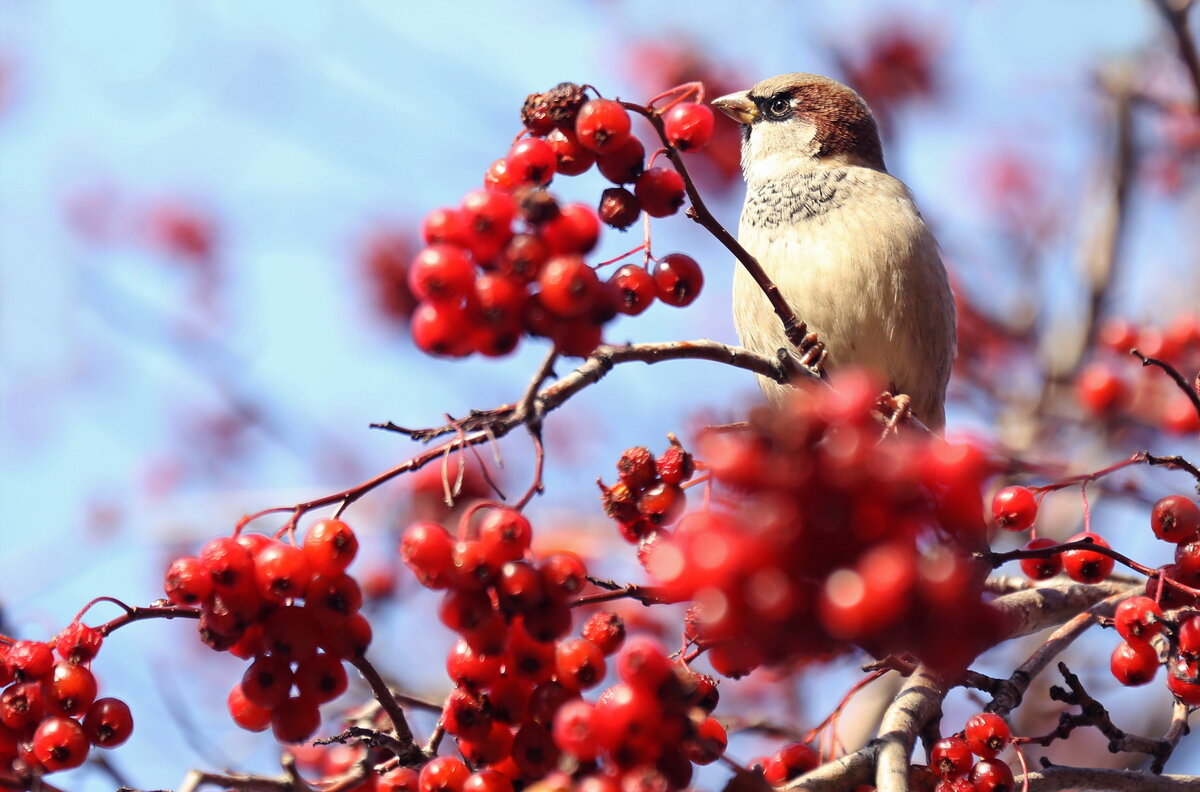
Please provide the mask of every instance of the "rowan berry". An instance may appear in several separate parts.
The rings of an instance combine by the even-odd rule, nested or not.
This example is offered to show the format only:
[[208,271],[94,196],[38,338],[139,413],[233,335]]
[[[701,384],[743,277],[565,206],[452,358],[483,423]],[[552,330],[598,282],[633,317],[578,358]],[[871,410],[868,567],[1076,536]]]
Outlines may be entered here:
[[575,122],[575,132],[580,144],[599,154],[603,154],[612,151],[618,147],[630,136],[631,122],[627,112],[617,101],[605,99],[594,99],[585,103],[579,110]]
[[791,743],[782,747],[769,757],[763,767],[765,781],[773,785],[779,786],[816,768],[821,763],[815,750],[805,743]]
[[271,710],[288,697],[293,681],[294,676],[289,659],[282,656],[268,655],[259,655],[246,669],[240,684],[241,694],[246,700],[258,707]]
[[645,150],[643,145],[637,137],[630,135],[623,143],[609,151],[598,156],[596,160],[597,168],[605,178],[617,185],[630,184],[635,183],[644,171],[645,159]]
[[695,733],[684,742],[684,750],[687,757],[693,763],[703,765],[711,764],[723,755],[728,744],[728,736],[725,728],[714,718],[710,716],[701,721],[695,728]]
[[653,273],[658,298],[663,302],[674,307],[684,307],[691,304],[701,292],[704,282],[703,272],[696,261],[691,257],[681,253],[671,253],[656,262]]
[[255,576],[258,592],[263,601],[281,603],[286,600],[302,596],[313,577],[313,573],[307,556],[301,548],[276,540],[255,554]]
[[996,493],[992,501],[992,516],[996,524],[1003,529],[1015,532],[1020,532],[1032,526],[1037,516],[1038,506],[1035,496],[1028,488],[1017,486],[1010,486],[1002,489]]
[[594,248],[598,241],[601,229],[600,220],[595,210],[583,203],[569,203],[560,208],[557,215],[542,224],[538,230],[539,235],[546,245],[550,255],[555,256],[575,254],[586,254]]
[[660,167],[653,167],[644,171],[635,182],[634,193],[644,211],[652,217],[665,217],[676,213],[683,205],[685,198],[685,187],[683,177],[672,168]]
[[1172,495],[1160,499],[1154,506],[1151,513],[1151,526],[1155,536],[1164,541],[1176,544],[1184,544],[1200,539],[1200,507],[1186,496]]
[[258,706],[245,697],[242,684],[238,683],[231,689],[227,699],[227,707],[233,720],[238,726],[247,731],[258,732],[264,731],[271,726],[272,713],[270,709]]
[[933,746],[930,755],[931,766],[937,774],[947,779],[952,779],[965,774],[969,771],[973,763],[972,752],[966,740],[958,737],[948,737],[937,741]]
[[[1077,582],[1091,584],[1099,583],[1107,579],[1115,564],[1114,558],[1088,549],[1075,549],[1062,552],[1063,568],[1067,575]],[[1108,548],[1108,543],[1100,536],[1089,531],[1085,531],[1070,537],[1067,542],[1090,541],[1098,547]]]
[[513,145],[505,159],[508,178],[516,185],[528,185],[543,186],[550,183],[557,169],[557,155],[555,149],[545,140],[536,137],[519,140]]
[[1011,733],[1007,724],[1000,716],[993,713],[981,713],[968,718],[965,728],[965,739],[972,753],[984,759],[989,759],[995,756],[1008,745],[1011,738]]
[[[578,690],[590,688],[602,681],[606,670],[604,654],[593,642],[581,638],[563,641],[557,644],[555,659],[556,678],[565,686]],[[528,629],[528,618],[525,625]]]
[[1092,363],[1083,369],[1078,376],[1076,383],[1076,394],[1080,403],[1093,414],[1100,415],[1109,414],[1123,407],[1129,397],[1129,387],[1107,363]]
[[94,675],[86,667],[72,663],[62,662],[54,665],[50,673],[43,681],[42,699],[46,712],[67,717],[81,716],[92,705],[97,693],[97,685]]
[[302,546],[314,575],[326,575],[343,572],[355,558],[359,546],[357,538],[350,526],[342,520],[334,518],[319,520],[310,527],[305,535]]
[[[1061,572],[1063,567],[1061,554],[1055,554],[1045,558],[1026,558],[1020,560],[1020,566],[1024,574],[1032,580],[1045,580],[1053,577]],[[1049,547],[1053,547],[1058,543],[1053,540],[1045,537],[1038,537],[1027,542],[1021,549],[1026,551],[1039,550]]]
[[1016,789],[1014,777],[1011,768],[1005,763],[995,758],[986,758],[978,762],[972,767],[969,778],[976,792],[1012,792]]
[[624,620],[618,615],[610,611],[598,611],[588,618],[581,630],[582,637],[596,645],[604,655],[612,655],[624,642],[626,635]]
[[133,729],[133,719],[128,705],[121,699],[109,697],[98,699],[92,704],[83,720],[83,728],[88,740],[95,746],[105,748],[114,748],[124,743],[131,736]]
[[673,444],[656,459],[656,468],[658,476],[664,483],[671,485],[680,485],[692,478],[695,469],[693,456],[678,445]]
[[437,208],[428,213],[423,220],[421,228],[422,237],[425,243],[430,246],[440,244],[462,246],[466,244],[467,236],[467,228],[465,220],[461,212],[453,208]]
[[715,124],[713,112],[709,106],[691,102],[680,102],[669,109],[663,116],[664,130],[669,143],[681,151],[693,151],[705,147],[711,140]]
[[286,699],[271,711],[271,725],[274,736],[280,743],[300,743],[309,740],[320,726],[320,713],[317,705],[313,700],[301,697],[292,697]]
[[453,566],[452,560],[454,543],[443,526],[433,522],[419,522],[411,524],[405,531],[400,542],[401,556],[406,565],[412,570],[421,584],[428,588],[435,589],[446,588],[452,580]]
[[51,671],[54,665],[53,651],[49,643],[27,640],[20,640],[11,645],[8,653],[7,664],[11,671],[14,678],[18,681],[38,680],[47,676]]
[[55,638],[54,647],[60,657],[71,663],[86,663],[96,656],[101,646],[103,639],[99,631],[89,627],[78,621],[73,621]]
[[90,746],[82,728],[78,722],[68,717],[54,716],[42,720],[33,735],[33,752],[41,766],[48,771],[55,771],[79,767],[86,760]]
[[594,270],[577,255],[564,255],[551,258],[544,263],[538,274],[541,304],[558,317],[570,318],[582,316],[592,307],[599,291],[599,282]]
[[1147,641],[1162,631],[1162,609],[1153,599],[1142,595],[1124,600],[1116,607],[1114,615],[1114,625],[1118,633],[1125,639]]
[[554,740],[559,749],[581,762],[589,762],[595,760],[599,754],[600,747],[596,741],[595,728],[595,704],[582,700],[566,701],[558,710],[554,717],[552,732]]
[[598,214],[601,222],[623,231],[637,221],[641,214],[641,206],[634,194],[621,187],[612,187],[603,191],[598,208]]
[[470,773],[466,766],[459,759],[452,757],[436,757],[430,761],[420,770],[418,784],[420,792],[461,792]]
[[1119,643],[1111,655],[1110,668],[1113,675],[1123,686],[1137,686],[1145,684],[1152,680],[1158,670],[1158,656],[1153,647],[1141,640],[1134,639]]

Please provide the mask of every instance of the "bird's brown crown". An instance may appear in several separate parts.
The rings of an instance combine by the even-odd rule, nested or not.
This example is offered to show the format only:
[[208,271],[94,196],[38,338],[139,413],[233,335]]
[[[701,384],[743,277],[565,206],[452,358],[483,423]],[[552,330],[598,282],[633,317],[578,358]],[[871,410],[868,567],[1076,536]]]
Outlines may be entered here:
[[882,149],[876,125],[870,110],[858,94],[848,87],[830,78],[808,73],[790,73],[760,81],[746,95],[757,109],[756,123],[776,123],[799,117],[811,123],[815,129],[813,140],[816,148],[812,155],[820,159],[841,159],[850,163],[885,171]]

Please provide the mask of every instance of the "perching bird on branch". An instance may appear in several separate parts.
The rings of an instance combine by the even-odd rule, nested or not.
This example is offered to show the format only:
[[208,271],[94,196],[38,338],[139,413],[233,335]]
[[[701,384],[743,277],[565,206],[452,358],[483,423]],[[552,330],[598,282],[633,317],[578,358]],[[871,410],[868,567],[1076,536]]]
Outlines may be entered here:
[[[945,394],[955,350],[955,304],[934,237],[922,219],[906,186],[886,172],[876,124],[868,107],[854,90],[820,75],[797,73],[769,78],[747,91],[720,97],[712,105],[743,125],[742,170],[748,187],[737,239],[760,263],[798,317],[824,343],[828,368],[859,365],[877,374],[895,394],[908,395],[912,413],[933,430],[943,428]],[[740,265],[733,278],[733,319],[743,347],[768,356],[790,347],[781,322],[757,283]],[[777,404],[787,397],[790,387],[759,377],[768,400]]]

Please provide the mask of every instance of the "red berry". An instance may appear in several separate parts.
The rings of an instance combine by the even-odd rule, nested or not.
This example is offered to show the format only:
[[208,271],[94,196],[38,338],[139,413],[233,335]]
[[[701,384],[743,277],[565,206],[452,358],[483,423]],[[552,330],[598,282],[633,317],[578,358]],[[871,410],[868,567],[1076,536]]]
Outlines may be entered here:
[[470,773],[461,760],[451,757],[437,757],[428,762],[420,771],[418,784],[420,792],[461,792]]
[[581,316],[592,307],[599,291],[599,282],[594,270],[577,255],[551,257],[543,266],[538,277],[540,289],[540,302],[550,311],[559,317],[570,318]]
[[86,759],[90,746],[82,728],[78,722],[70,718],[56,716],[43,720],[33,735],[33,752],[37,759],[48,772],[79,767]]
[[447,732],[457,737],[472,740],[483,740],[489,733],[493,723],[493,717],[485,700],[473,692],[458,687],[450,693],[443,708],[442,721]]
[[695,729],[695,734],[685,742],[684,749],[688,759],[695,764],[705,765],[713,762],[723,755],[728,744],[728,736],[725,728],[715,718],[708,716]]
[[621,187],[612,187],[603,191],[598,208],[598,215],[600,220],[611,227],[621,230],[625,230],[638,220],[641,214],[641,206],[634,194]]
[[676,664],[670,660],[658,642],[645,636],[637,636],[629,639],[617,657],[616,669],[620,678],[625,682],[636,687],[656,692],[660,686],[674,675]]
[[[1047,558],[1033,558],[1021,559],[1020,564],[1023,573],[1032,580],[1046,580],[1060,573],[1063,567],[1061,554],[1055,554]],[[1057,542],[1045,537],[1038,537],[1023,545],[1022,550],[1031,551],[1055,546]]]
[[315,702],[305,698],[288,698],[272,710],[271,723],[273,734],[278,741],[284,743],[298,743],[308,741],[320,726],[320,712]]
[[619,615],[610,611],[599,611],[591,616],[585,623],[581,631],[581,636],[596,645],[604,655],[611,655],[621,646],[625,639],[626,632],[624,622]]
[[320,575],[313,578],[304,592],[304,609],[310,614],[322,630],[343,630],[346,621],[361,608],[363,601],[362,591],[354,578],[343,573],[337,573],[329,576]]
[[320,636],[319,643],[320,647],[333,656],[345,659],[350,659],[361,656],[367,650],[372,638],[372,631],[369,623],[361,613],[354,613],[348,618],[343,626],[336,630],[324,630]]
[[975,792],[1015,792],[1015,782],[1013,774],[1009,766],[1002,761],[992,758],[986,758],[975,764],[970,773],[969,779],[974,788]]
[[581,700],[573,700],[565,703],[559,708],[554,718],[552,732],[554,740],[559,749],[582,762],[588,762],[597,758],[599,750],[595,735],[595,704]]
[[1181,495],[1171,495],[1161,499],[1154,505],[1151,515],[1151,526],[1155,536],[1164,541],[1176,544],[1186,544],[1200,537],[1200,508],[1190,499]]
[[618,478],[632,491],[641,491],[656,481],[657,477],[657,470],[654,456],[646,447],[630,447],[623,452],[617,463]]
[[691,479],[694,472],[694,461],[691,454],[678,445],[671,445],[656,461],[656,468],[659,478],[665,483],[671,485],[680,485]]
[[202,603],[212,592],[213,584],[206,569],[196,557],[182,557],[172,562],[166,573],[164,590],[170,600],[177,605],[192,606]]
[[972,752],[966,740],[958,737],[947,737],[936,742],[932,749],[930,757],[930,765],[937,774],[947,779],[952,779],[965,774],[969,771],[973,763]]
[[270,709],[256,705],[245,697],[242,684],[238,683],[231,689],[227,699],[227,707],[234,722],[244,730],[255,732],[264,731],[271,726],[272,713]]
[[416,298],[424,300],[458,302],[469,294],[474,282],[475,268],[468,253],[461,247],[443,244],[435,244],[422,249],[414,259],[408,270],[409,287]]
[[992,503],[992,516],[996,524],[1003,529],[1015,532],[1023,531],[1032,526],[1036,518],[1038,506],[1035,496],[1029,489],[1019,486],[1008,486],[995,493]]
[[658,482],[644,490],[638,500],[638,509],[654,526],[669,525],[679,518],[686,507],[686,494],[679,486]]
[[643,172],[645,163],[645,148],[639,139],[631,135],[621,144],[615,148],[597,157],[597,168],[605,178],[618,185],[635,183]]
[[128,705],[121,699],[109,697],[98,699],[92,704],[83,720],[83,728],[88,740],[95,746],[105,748],[114,748],[124,743],[133,732],[133,720]]
[[566,176],[572,176],[579,175],[587,171],[595,162],[595,154],[580,144],[573,132],[559,129],[555,129],[546,136],[546,141],[550,146],[555,156],[556,172]]
[[280,603],[288,599],[303,596],[306,588],[312,578],[312,572],[307,556],[301,548],[279,541],[271,543],[255,555],[255,578],[259,594],[264,601]]
[[267,655],[260,655],[246,668],[240,686],[241,694],[246,700],[258,707],[269,709],[276,707],[288,697],[293,681],[293,672],[289,661],[286,657]]
[[989,759],[995,756],[1010,742],[1011,734],[1008,726],[1000,716],[993,713],[980,713],[969,718],[965,727],[965,739],[972,753],[984,759]]
[[1119,643],[1112,654],[1110,661],[1110,669],[1113,675],[1123,686],[1138,686],[1151,682],[1158,668],[1158,656],[1153,647],[1143,641],[1135,639]]
[[711,140],[714,128],[714,116],[710,107],[692,102],[681,102],[674,106],[663,115],[663,123],[669,144],[683,151],[692,151],[705,147]]
[[463,786],[463,792],[513,792],[513,784],[509,777],[499,771],[490,769],[484,769],[476,772],[467,778]]
[[617,148],[630,136],[631,122],[627,112],[617,101],[605,99],[594,99],[587,102],[579,109],[575,124],[575,131],[580,144],[599,154],[604,154]]
[[310,527],[303,540],[303,550],[315,575],[326,575],[343,572],[355,557],[358,549],[358,541],[353,531],[348,524],[338,519],[324,519],[316,522]]
[[1194,707],[1200,706],[1200,683],[1192,682],[1181,678],[1173,674],[1168,674],[1167,679],[1167,688],[1183,703],[1189,706]]
[[318,636],[321,628],[313,614],[308,608],[298,605],[283,605],[270,612],[263,622],[262,646],[265,651],[290,661],[297,661],[311,654],[318,646]]
[[244,587],[254,586],[254,562],[252,553],[238,541],[230,537],[218,537],[206,543],[200,550],[199,559],[217,591],[230,591]]
[[1092,363],[1083,369],[1078,376],[1076,383],[1077,397],[1082,405],[1094,414],[1101,415],[1113,412],[1124,406],[1129,396],[1127,385],[1110,366],[1104,363]]
[[557,215],[540,226],[538,233],[546,245],[550,256],[588,253],[595,247],[601,230],[600,219],[591,207],[582,203],[570,203],[561,207]]
[[532,539],[532,529],[528,520],[517,510],[505,507],[488,509],[479,525],[479,539],[489,556],[495,561],[514,561],[522,559],[530,546]]
[[91,671],[80,665],[63,662],[55,665],[50,674],[43,682],[43,702],[47,712],[66,717],[81,716],[92,704],[97,694],[97,683]]
[[45,711],[43,700],[42,686],[40,681],[31,681],[11,684],[0,693],[0,723],[12,730],[20,732],[33,727],[41,720]]
[[419,581],[428,588],[439,589],[447,587],[452,579],[453,564],[452,559],[454,543],[443,526],[433,522],[418,522],[411,525],[403,534],[400,545],[402,559],[414,573]]
[[556,676],[559,682],[572,689],[579,690],[590,688],[602,681],[606,668],[603,652],[593,643],[584,638],[563,641],[557,645],[555,662]]
[[653,276],[639,265],[626,264],[619,268],[611,277],[609,281],[618,291],[619,299],[618,309],[621,313],[632,316],[640,315],[653,301],[657,295],[657,287]]
[[489,685],[499,678],[503,664],[503,657],[499,655],[490,655],[477,652],[463,639],[459,639],[452,648],[447,658],[447,671],[450,678],[455,684],[470,688],[480,689]]
[[638,178],[635,184],[634,192],[644,211],[652,217],[665,217],[676,213],[683,205],[685,198],[685,187],[683,177],[672,168],[652,167],[643,172]]
[[513,198],[507,194],[476,189],[465,196],[461,205],[461,210],[468,236],[468,247],[473,239],[484,238],[507,240],[511,233],[511,225],[515,216],[516,208]]
[[547,593],[551,596],[564,597],[578,593],[586,583],[586,567],[580,556],[568,551],[562,551],[545,556],[539,563],[539,571],[546,586]]
[[415,769],[406,767],[396,767],[378,777],[374,788],[375,792],[419,792],[419,774]]
[[1127,640],[1138,639],[1146,642],[1155,635],[1161,633],[1163,612],[1160,607],[1154,600],[1144,596],[1137,596],[1122,601],[1115,610],[1114,621],[1117,632]]
[[514,184],[544,186],[551,181],[556,171],[557,157],[554,148],[545,140],[537,138],[525,138],[515,143],[506,157],[507,174]]
[[459,210],[451,208],[438,208],[428,213],[423,220],[421,230],[424,241],[427,245],[444,244],[461,246],[466,244],[467,234],[466,220]]
[[1099,342],[1120,355],[1128,355],[1131,349],[1137,345],[1137,338],[1138,332],[1136,326],[1126,320],[1118,318],[1113,318],[1105,321],[1100,330],[1099,335]]
[[99,631],[89,627],[78,621],[73,621],[55,638],[54,647],[60,657],[71,663],[86,663],[95,657],[99,650],[103,639]]
[[[1065,550],[1062,554],[1063,568],[1068,576],[1077,582],[1092,584],[1098,583],[1107,579],[1115,564],[1114,558],[1086,549]],[[1067,542],[1090,541],[1096,546],[1108,548],[1108,543],[1100,536],[1089,531],[1085,531],[1070,537]]]
[[9,649],[7,663],[17,681],[37,680],[46,677],[51,671],[54,665],[53,651],[49,643],[27,640],[14,642]]
[[1200,616],[1193,616],[1181,622],[1178,633],[1178,649],[1182,652],[1193,655],[1200,655]]
[[702,270],[694,259],[682,253],[671,253],[656,263],[653,274],[657,295],[662,302],[677,307],[684,307],[692,303],[702,290],[704,281]]
[[511,193],[520,185],[509,171],[509,164],[506,158],[500,158],[493,161],[484,174],[483,181],[484,187],[488,192]]
[[795,778],[816,768],[820,763],[819,757],[814,749],[803,743],[791,743],[782,747],[771,756],[764,765],[764,778],[773,785],[780,785],[791,779]]

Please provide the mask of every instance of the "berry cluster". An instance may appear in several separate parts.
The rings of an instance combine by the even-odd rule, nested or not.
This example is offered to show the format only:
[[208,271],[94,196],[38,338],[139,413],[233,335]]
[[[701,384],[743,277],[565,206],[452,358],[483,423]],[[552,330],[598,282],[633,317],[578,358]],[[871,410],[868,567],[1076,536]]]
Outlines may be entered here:
[[[545,93],[530,95],[521,113],[527,136],[520,139],[485,174],[483,188],[468,193],[457,208],[438,208],[427,215],[421,228],[425,245],[408,268],[408,286],[418,301],[410,324],[416,345],[430,354],[459,357],[476,352],[493,357],[510,354],[524,335],[550,338],[564,355],[587,356],[600,343],[603,326],[618,314],[638,315],[655,299],[680,308],[693,302],[703,286],[703,274],[692,257],[676,253],[658,259],[652,272],[632,263],[624,265],[605,281],[584,258],[597,244],[603,223],[624,230],[641,216],[663,217],[676,213],[685,201],[685,182],[673,167],[647,166],[643,143],[631,133],[630,115],[619,101],[600,98],[588,100],[581,86],[564,83]],[[669,145],[683,152],[706,146],[713,129],[712,110],[699,103],[677,101],[659,113]],[[574,176],[594,166],[615,186],[604,191],[597,211],[582,203],[563,203],[544,189],[556,175]]]
[[1124,413],[1172,433],[1184,435],[1200,432],[1200,417],[1190,399],[1166,377],[1134,377],[1130,350],[1135,348],[1144,355],[1166,362],[1183,371],[1200,370],[1200,316],[1182,313],[1164,329],[1136,326],[1122,319],[1111,319],[1101,327],[1099,341],[1108,353],[1082,369],[1075,382],[1078,401],[1094,415],[1107,418]]
[[930,765],[939,779],[934,792],[1011,792],[1014,788],[1014,778],[1011,767],[996,757],[1011,742],[1011,734],[1008,726],[1001,717],[993,713],[981,713],[968,718],[963,732],[937,741],[930,751]]
[[[425,587],[446,592],[438,609],[439,619],[461,636],[447,656],[447,671],[455,686],[443,706],[442,723],[447,733],[456,737],[460,753],[481,773],[495,774],[499,786],[537,781],[556,771],[563,753],[575,757],[579,779],[593,775],[595,784],[617,784],[624,773],[659,773],[673,790],[687,786],[692,762],[713,761],[724,747],[724,731],[707,716],[717,701],[715,682],[667,659],[660,646],[646,639],[631,640],[614,662],[621,683],[606,690],[595,704],[583,701],[581,694],[604,680],[609,661],[626,640],[623,621],[610,611],[598,611],[585,622],[579,638],[569,638],[573,618],[569,603],[587,583],[585,567],[577,555],[562,553],[531,559],[532,526],[518,510],[490,504],[464,517],[464,535],[472,528],[473,537],[455,540],[441,524],[427,521],[410,524],[401,538],[401,557]],[[423,790],[429,775],[448,776],[431,788],[457,791],[469,784],[470,772],[459,759],[444,757],[432,761],[419,772]],[[699,706],[705,717],[692,713]]]
[[[1095,584],[1107,579],[1116,564],[1113,558],[1081,547],[1043,557],[1025,558],[1020,561],[1021,570],[1032,580],[1046,580],[1062,572],[1077,582]],[[1039,505],[1038,490],[1014,485],[1002,488],[994,496],[992,502],[992,520],[998,527],[1014,532],[1022,532],[1034,526]],[[1101,547],[1110,547],[1105,539],[1092,531],[1086,530],[1067,538],[1067,542],[1087,541]],[[1056,542],[1048,538],[1035,536],[1023,546],[1021,550],[1040,550],[1056,546]]]
[[656,459],[646,447],[633,447],[624,451],[617,463],[618,480],[611,488],[598,481],[602,494],[602,500],[606,514],[617,521],[622,537],[632,544],[643,543],[644,548],[652,545],[660,529],[674,523],[682,514],[686,506],[686,495],[682,486],[692,478],[695,472],[694,457],[672,436],[670,447]]
[[1174,582],[1193,588],[1200,587],[1200,510],[1194,502],[1182,495],[1172,495],[1159,500],[1151,511],[1151,526],[1156,538],[1176,544],[1175,563],[1160,568],[1160,578],[1147,580],[1146,595],[1129,598],[1120,603],[1114,614],[1113,625],[1124,640],[1113,650],[1109,669],[1122,685],[1135,686],[1149,683],[1156,675],[1161,659],[1165,657],[1168,667],[1167,688],[1184,703],[1194,706],[1200,703],[1200,618],[1186,611],[1176,621],[1163,612],[1197,605],[1197,597],[1169,583]]
[[132,733],[133,723],[128,706],[118,698],[97,698],[98,684],[89,666],[102,644],[102,633],[75,620],[51,642],[0,640],[0,719],[0,772],[18,769],[27,773],[45,773],[78,767],[85,761],[92,746],[112,749],[125,742]]
[[670,597],[695,601],[689,636],[708,648],[711,662],[723,674],[737,676],[760,664],[819,658],[853,643],[879,653],[911,651],[933,664],[964,662],[994,633],[995,613],[981,599],[982,570],[968,555],[985,541],[980,488],[993,467],[976,447],[937,440],[894,439],[881,443],[872,408],[881,389],[855,372],[835,381],[835,388],[808,388],[786,409],[752,414],[747,431],[708,433],[699,449],[717,487],[711,507],[685,516],[671,535],[661,537],[647,557],[647,569]]
[[228,694],[228,707],[235,723],[250,731],[272,730],[280,742],[295,743],[309,739],[320,725],[319,706],[340,696],[349,682],[342,662],[361,656],[371,640],[371,628],[359,611],[363,599],[360,587],[345,571],[357,552],[358,540],[350,527],[339,519],[326,519],[312,524],[299,547],[255,533],[215,538],[204,544],[197,557],[181,557],[171,563],[166,573],[165,594],[177,605],[198,607],[200,638],[211,648],[251,661],[242,679]]

